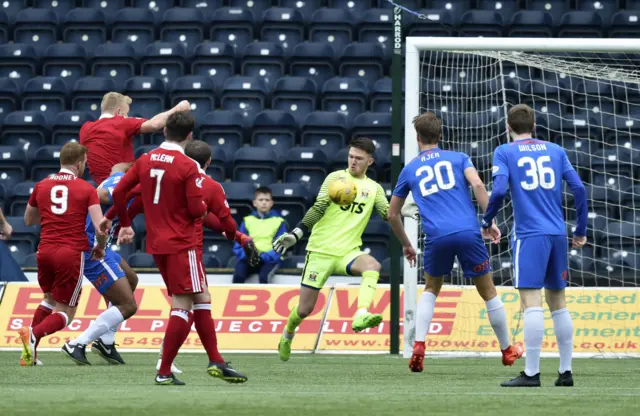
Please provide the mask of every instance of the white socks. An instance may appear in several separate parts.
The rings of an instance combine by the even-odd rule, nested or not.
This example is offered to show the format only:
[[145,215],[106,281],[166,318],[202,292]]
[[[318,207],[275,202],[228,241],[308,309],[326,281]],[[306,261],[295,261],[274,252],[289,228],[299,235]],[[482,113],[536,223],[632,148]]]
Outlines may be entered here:
[[110,307],[97,317],[96,321],[75,340],[71,342],[72,345],[79,344],[86,345],[92,342],[108,332],[112,327],[117,326],[124,321],[124,317],[117,307],[113,306]]
[[544,333],[544,320],[543,309],[540,307],[529,307],[524,312],[524,336],[526,356],[525,372],[527,376],[533,376],[539,373],[540,359],[540,354]]
[[101,341],[106,345],[113,345],[115,342],[116,333],[117,333],[120,324],[117,325],[112,327],[105,333],[105,334],[100,337]]
[[416,332],[415,341],[420,342],[424,342],[426,338],[434,313],[436,297],[433,293],[424,291],[421,296],[418,304],[416,316]]
[[551,313],[554,325],[560,358],[559,372],[563,373],[567,371],[572,371],[572,360],[573,338],[573,328],[571,316],[566,308],[562,308]]
[[503,303],[498,295],[485,303],[488,315],[489,321],[498,339],[500,345],[500,349],[503,350],[507,349],[510,345],[509,340],[509,333],[506,314]]

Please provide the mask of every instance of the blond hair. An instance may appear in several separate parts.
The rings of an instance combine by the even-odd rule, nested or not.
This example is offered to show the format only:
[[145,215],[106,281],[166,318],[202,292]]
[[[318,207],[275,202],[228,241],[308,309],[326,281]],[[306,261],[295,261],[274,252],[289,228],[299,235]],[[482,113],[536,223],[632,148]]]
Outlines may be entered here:
[[132,103],[132,99],[129,97],[119,93],[115,92],[108,92],[103,98],[101,104],[101,113],[107,113],[112,114],[120,107],[124,104],[129,105]]

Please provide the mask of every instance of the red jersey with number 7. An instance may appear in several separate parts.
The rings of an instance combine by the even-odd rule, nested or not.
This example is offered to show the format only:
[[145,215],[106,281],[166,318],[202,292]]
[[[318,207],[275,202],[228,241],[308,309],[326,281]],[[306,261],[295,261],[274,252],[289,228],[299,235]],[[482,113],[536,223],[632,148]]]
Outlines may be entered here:
[[100,204],[97,190],[84,180],[76,177],[71,171],[63,169],[58,173],[44,179],[36,184],[28,202],[30,206],[38,209],[41,219],[41,232],[38,250],[42,251],[54,247],[65,247],[80,251],[85,251],[91,249],[87,238],[85,228],[89,207]]
[[147,230],[146,251],[151,254],[172,254],[197,248],[199,244],[196,229],[196,218],[200,218],[206,213],[206,207],[203,202],[202,183],[197,162],[186,156],[181,146],[176,143],[165,142],[160,147],[141,156],[122,179],[115,189],[113,195],[115,211],[119,218],[121,227],[129,227],[131,222],[127,214],[127,195],[139,182]]

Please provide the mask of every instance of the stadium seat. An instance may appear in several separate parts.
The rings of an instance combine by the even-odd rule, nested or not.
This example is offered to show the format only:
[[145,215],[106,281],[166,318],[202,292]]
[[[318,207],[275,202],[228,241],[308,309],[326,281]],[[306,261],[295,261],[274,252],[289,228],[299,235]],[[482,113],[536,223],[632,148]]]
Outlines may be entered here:
[[132,46],[128,43],[108,43],[110,44],[99,45],[94,51],[91,67],[91,75],[93,76],[111,79],[115,82],[115,86],[118,91],[124,88],[126,81],[136,75],[137,60],[133,57],[136,55]]
[[[17,146],[12,146],[0,145],[0,183],[9,196],[17,183],[24,181],[27,175],[27,160],[25,151]],[[5,143],[3,139],[0,143]]]
[[19,266],[23,266],[29,254],[33,252],[31,245],[27,242],[13,239],[8,242],[7,246],[12,257],[16,262]]
[[191,105],[191,112],[196,120],[202,120],[207,113],[215,109],[215,85],[211,78],[203,76],[191,75],[178,78],[171,85],[172,90],[171,97],[171,106],[173,107],[183,100],[188,100]]
[[[348,161],[349,147],[345,147],[337,153],[330,156],[330,171],[343,170],[348,168]],[[377,171],[378,165],[376,161],[367,170],[366,174],[369,178],[373,180],[377,180],[378,175]]]
[[284,182],[293,183],[300,183],[304,185],[309,189],[310,193],[315,195],[321,186],[328,173],[328,159],[324,152],[316,148],[308,147],[296,147],[289,150],[284,163],[283,176]]
[[104,14],[106,25],[111,26],[114,22],[116,16],[120,10],[124,9],[127,5],[127,0],[82,0],[83,7],[88,8],[92,8],[100,10]]
[[242,75],[250,77],[254,77],[262,80],[268,91],[271,91],[275,86],[276,81],[285,74],[285,64],[284,53],[281,47],[277,43],[256,41],[251,43],[246,46],[243,52],[244,57],[242,61],[241,70]]
[[[390,240],[391,230],[388,222],[380,218],[376,218],[369,221],[363,233],[362,238],[367,241],[372,243],[374,242],[388,244],[389,238]],[[374,195],[369,197],[375,197]]]
[[492,37],[490,36],[501,37],[503,33],[504,23],[502,15],[495,11],[483,10],[470,10],[463,14],[459,23],[459,30],[460,36],[471,37]]
[[24,9],[25,5],[25,0],[7,0],[2,2],[2,11],[6,14],[9,21],[11,25],[15,22],[17,16],[20,11]]
[[94,50],[97,46],[107,41],[107,32],[104,13],[100,9],[86,8],[74,8],[67,13],[63,27],[62,38],[64,42],[73,43],[81,45],[88,51]]
[[73,2],[69,1],[43,0],[31,0],[31,4],[34,8],[41,9],[49,9],[55,13],[57,17],[57,22],[62,22],[66,14],[73,6]]
[[235,154],[235,165],[233,169],[233,180],[243,182],[252,183],[263,186],[268,186],[276,182],[277,176],[278,158],[274,151],[270,149],[251,147],[244,147],[237,150]]
[[256,188],[254,184],[250,183],[232,182],[223,182],[222,185],[226,195],[233,217],[237,224],[241,224],[244,217],[250,214],[254,210],[252,203],[254,197],[254,193]]
[[74,86],[76,81],[85,75],[87,68],[87,53],[83,47],[75,44],[68,44],[62,43],[51,45],[46,49],[43,60],[42,72],[44,76],[51,77],[58,77],[62,79],[69,90]]
[[0,114],[6,114],[17,110],[19,106],[20,100],[20,91],[17,84],[11,79],[2,77],[4,78],[0,78]]
[[309,190],[303,184],[297,183],[277,183],[270,186],[275,207],[281,214],[287,223],[289,230],[293,229],[302,219],[306,212],[310,197]]
[[600,245],[611,248],[623,249],[627,249],[635,252],[636,241],[640,238],[640,224],[620,222],[608,222],[605,233],[601,234],[602,241]]
[[246,45],[254,40],[254,15],[248,10],[239,8],[223,7],[215,10],[213,13],[210,36],[211,41],[223,42],[231,45],[238,55],[241,53]]
[[371,43],[379,45],[383,52],[384,55],[388,60],[391,56],[392,50],[391,35],[388,30],[392,17],[392,11],[388,9],[367,9],[362,15],[362,22],[359,29],[359,40],[363,43]]
[[37,268],[37,255],[34,253],[27,255],[23,263],[23,267],[28,268]]
[[98,77],[84,77],[77,81],[73,89],[71,107],[73,111],[81,111],[89,113],[95,119],[99,118],[101,111],[101,102],[104,95],[108,92],[116,90],[116,83],[113,79]]
[[281,265],[280,269],[303,269],[305,264],[306,258],[305,256],[288,256],[290,257],[286,257]]
[[53,77],[36,77],[26,82],[22,96],[23,97],[22,106],[23,110],[28,111],[39,112],[45,116],[46,124],[52,124],[57,114],[65,110],[68,95],[66,86],[64,82],[61,78]]
[[226,80],[223,88],[223,92],[221,104],[222,109],[233,111],[238,111],[247,119],[252,119],[265,107],[265,98],[267,95],[267,89],[262,79],[253,77],[235,76]]
[[388,243],[381,241],[369,241],[364,239],[360,250],[370,255],[379,262],[383,261],[389,257],[389,252]]
[[273,42],[281,47],[284,55],[291,56],[296,45],[300,44],[304,39],[304,20],[302,14],[294,8],[274,7],[265,10],[263,17],[263,21],[260,38],[264,41]]
[[17,145],[26,150],[32,147],[36,147],[46,143],[46,138],[49,137],[49,132],[46,126],[47,124],[44,115],[39,112],[23,111],[10,113],[5,117],[0,135],[0,142],[4,145]]
[[320,42],[303,42],[295,47],[291,61],[290,70],[290,75],[311,78],[316,84],[318,92],[327,80],[333,77],[337,74],[336,66],[333,58],[335,54],[333,48],[326,43]]
[[201,10],[204,14],[205,22],[211,21],[213,10],[223,7],[224,4],[224,0],[178,0],[178,6],[186,8],[197,8]]
[[[416,10],[420,9],[423,5],[424,0],[403,0],[401,4],[405,7],[411,10]],[[393,9],[395,6],[387,0],[378,0],[377,7],[385,9]]]
[[311,113],[306,117],[302,125],[301,132],[301,141],[303,146],[321,149],[326,155],[333,155],[340,151],[346,144],[347,133],[348,131],[347,117],[343,114],[336,112],[327,112],[322,111]]
[[79,141],[79,133],[80,129],[85,122],[95,120],[91,113],[80,111],[68,111],[57,114],[52,130],[52,143],[55,145],[63,145],[71,141]]
[[40,226],[26,226],[23,217],[9,217],[6,218],[7,222],[13,227],[13,232],[11,241],[16,243],[21,242],[25,242],[29,244],[30,249],[27,253],[35,252],[40,234]]
[[114,23],[111,34],[111,40],[115,43],[128,43],[133,49],[136,55],[130,55],[130,57],[142,55],[147,46],[155,41],[154,29],[154,15],[152,11],[148,9],[136,8],[124,8],[118,10],[114,19]]
[[133,254],[128,257],[127,262],[132,268],[155,268],[157,267],[154,260],[153,256],[149,254],[145,253],[138,252]]
[[334,77],[327,81],[322,88],[321,101],[321,106],[323,111],[332,111],[339,112],[347,117],[349,125],[357,115],[365,111],[366,107],[368,92],[366,85],[363,80],[337,77]]
[[558,37],[577,38],[599,38],[603,37],[603,33],[602,29],[603,23],[602,19],[599,15],[592,11],[570,11],[565,13],[562,17],[558,33]]
[[23,182],[17,183],[10,193],[12,193],[10,201],[8,208],[9,215],[19,217],[23,217],[28,203],[36,183],[37,182],[29,181],[27,182]]
[[163,21],[160,27],[160,39],[164,42],[181,43],[185,49],[188,55],[191,55],[195,49],[196,45],[200,44],[203,40],[205,35],[205,19],[203,11],[199,8],[171,8],[166,11],[163,16]]
[[0,44],[3,44],[8,43],[9,37],[9,23],[7,15],[1,10],[0,11]]
[[215,254],[207,253],[208,254],[203,254],[203,256],[202,261],[205,268],[220,268],[223,266],[222,265],[221,261],[217,258]]
[[408,36],[432,37],[435,36],[452,36],[454,26],[458,20],[455,21],[450,9],[440,8],[431,8],[429,9],[423,9],[419,10],[420,15],[426,16],[426,19],[421,19],[411,16],[407,20],[407,30]]
[[640,38],[640,27],[638,24],[638,11],[621,11],[613,14],[611,21],[611,30],[609,33],[609,37],[614,38]]
[[208,42],[196,46],[193,59],[190,70],[193,75],[197,75],[209,77],[215,83],[215,88],[217,93],[221,92],[226,79],[229,78],[235,74],[235,52],[231,45],[221,42]]
[[153,144],[151,145],[144,145],[138,146],[135,148],[134,155],[135,159],[137,159],[144,154],[156,149],[157,145]]
[[463,15],[466,11],[473,9],[473,6],[471,0],[426,0],[426,7],[430,9],[435,9],[446,10],[451,16],[454,22],[460,22]]
[[149,77],[133,77],[126,82],[125,87],[125,94],[132,98],[133,101],[130,107],[131,113],[149,119],[155,115],[165,111],[165,85],[163,81],[157,78]]
[[227,264],[229,260],[233,255],[233,250],[234,242],[225,239],[220,237],[213,237],[205,235],[203,243],[203,254],[212,254],[223,264]]
[[161,21],[165,11],[173,7],[174,0],[130,0],[131,7],[147,9],[154,13],[155,23],[157,24]]
[[295,119],[296,122],[299,126],[304,120],[316,107],[316,85],[311,79],[303,77],[297,77],[283,76],[276,83],[272,100],[271,105],[273,109],[285,111],[289,112]]
[[609,26],[612,20],[612,16],[618,11],[618,0],[577,0],[577,10],[594,12],[600,16],[604,26]]
[[132,221],[132,227],[136,235],[136,241],[134,242],[140,249],[144,250],[146,249],[145,245],[146,241],[146,226],[145,215],[141,214],[136,216]]
[[341,9],[351,12],[354,16],[358,16],[363,14],[367,10],[376,6],[377,0],[361,0],[357,1],[351,0],[328,0],[328,7],[332,8]]
[[367,137],[373,140],[376,147],[376,151],[375,158],[388,159],[391,152],[391,130],[392,118],[390,112],[382,113],[377,113],[367,112],[361,114],[355,118],[352,133],[352,138],[361,137]]
[[323,0],[280,0],[280,6],[294,9],[301,13],[302,16],[305,23],[310,23],[313,13],[318,9],[322,7]]
[[56,146],[49,145],[41,147],[36,150],[35,155],[32,161],[31,174],[32,180],[36,182],[40,181],[52,174],[59,172],[60,168],[60,151],[62,146]]
[[511,21],[512,16],[520,9],[519,2],[518,0],[478,0],[477,4],[477,8],[483,10],[490,10],[499,13],[502,17],[502,21],[506,23]]
[[208,114],[200,121],[199,134],[199,138],[215,148],[220,148],[225,151],[228,159],[232,159],[238,149],[244,145],[244,126],[245,120],[243,115],[239,112],[221,110],[223,111],[215,111]]
[[27,8],[22,10],[17,14],[14,29],[13,39],[16,43],[29,45],[32,46],[38,55],[43,55],[48,46],[55,43],[58,39],[58,19],[56,13],[50,9],[43,9]]
[[[389,77],[385,77],[375,82],[370,98],[371,106],[371,111],[376,112],[391,112],[392,106],[392,79]],[[404,90],[404,78],[403,80],[403,92]]]
[[147,46],[143,55],[141,62],[141,75],[148,77],[153,77],[163,80],[167,85],[185,74],[187,66],[186,61],[186,51],[181,43],[157,42]]
[[546,12],[537,10],[520,10],[513,15],[510,28],[508,32],[508,37],[544,37],[549,38],[553,36],[553,19],[552,15]]
[[258,23],[262,23],[262,17],[265,12],[269,7],[271,2],[268,0],[264,1],[248,0],[228,0],[230,6],[234,8],[244,9],[249,11],[253,16],[254,20]]
[[339,75],[343,77],[360,79],[364,81],[369,85],[372,86],[374,82],[383,77],[385,71],[383,66],[385,65],[383,51],[380,45],[373,43],[353,43],[346,46],[340,58]]
[[309,40],[313,42],[318,42],[327,43],[333,48],[335,57],[342,52],[345,46],[353,41],[354,35],[354,20],[350,12],[346,10],[339,9],[321,8],[316,11],[312,16],[312,22],[309,28]]
[[278,110],[266,110],[257,114],[254,120],[251,139],[251,145],[261,147],[273,150],[280,160],[287,154],[288,150],[294,147],[297,133],[297,125],[293,116],[287,112]]
[[559,26],[561,22],[563,15],[570,10],[570,2],[566,0],[525,0],[525,10],[538,11],[545,12],[549,14],[552,18],[554,26]]
[[219,182],[224,182],[227,176],[226,171],[229,165],[226,151],[220,147],[215,146],[211,148],[212,153],[210,166],[207,168],[206,173],[213,179]]

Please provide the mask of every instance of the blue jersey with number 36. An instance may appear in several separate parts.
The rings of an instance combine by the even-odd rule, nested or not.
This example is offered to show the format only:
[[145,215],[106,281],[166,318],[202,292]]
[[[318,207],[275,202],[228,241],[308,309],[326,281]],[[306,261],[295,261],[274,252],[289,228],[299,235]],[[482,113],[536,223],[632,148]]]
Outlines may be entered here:
[[507,175],[514,209],[516,239],[537,235],[567,235],[562,207],[563,179],[565,175],[574,170],[566,155],[564,149],[556,144],[535,139],[524,139],[499,146],[494,152],[493,177]]
[[402,170],[393,193],[397,197],[406,198],[410,190],[419,209],[424,231],[427,239],[431,240],[458,232],[471,230],[478,231],[480,227],[478,221],[477,214],[471,199],[469,187],[464,172],[468,168],[474,168],[468,155],[459,152],[442,150],[435,148],[422,152],[405,166]]

